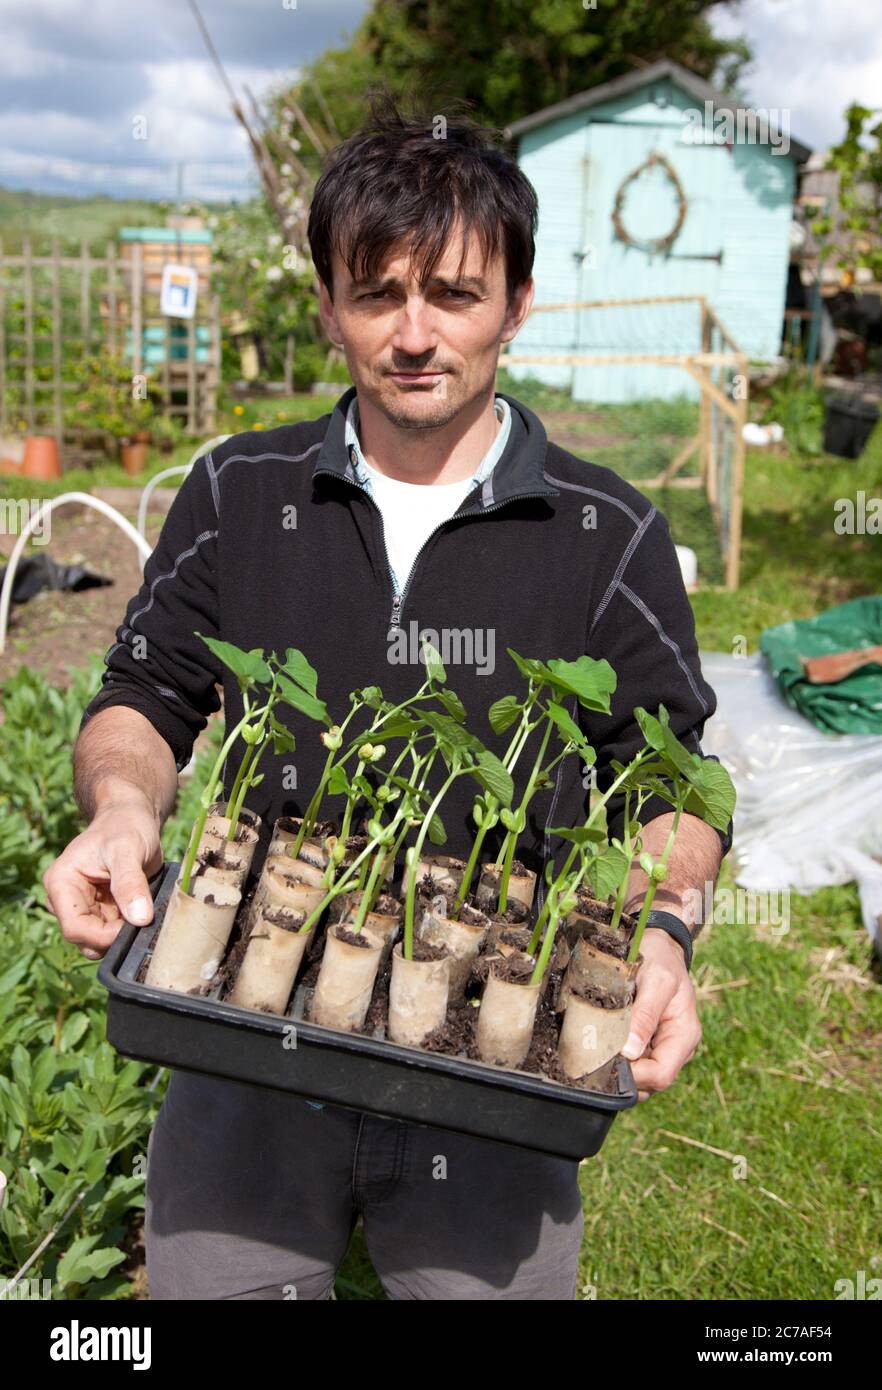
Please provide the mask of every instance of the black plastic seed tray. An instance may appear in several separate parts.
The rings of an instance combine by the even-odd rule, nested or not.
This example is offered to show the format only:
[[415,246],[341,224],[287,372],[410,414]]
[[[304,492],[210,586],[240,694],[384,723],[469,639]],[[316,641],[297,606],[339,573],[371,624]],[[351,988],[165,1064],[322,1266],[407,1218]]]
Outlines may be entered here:
[[172,1067],[271,1088],[381,1116],[440,1127],[580,1160],[598,1152],[617,1112],[637,1103],[636,1090],[628,1061],[618,1058],[618,1090],[612,1094],[569,1086],[520,1071],[391,1043],[381,1038],[340,1032],[306,1021],[304,986],[297,986],[286,1017],[239,1008],[212,996],[196,997],[139,983],[136,976],[161,921],[180,865],[168,863],[151,883],[156,913],[154,921],[143,929],[126,923],[100,966],[98,978],[108,991],[107,1040],[124,1055]]

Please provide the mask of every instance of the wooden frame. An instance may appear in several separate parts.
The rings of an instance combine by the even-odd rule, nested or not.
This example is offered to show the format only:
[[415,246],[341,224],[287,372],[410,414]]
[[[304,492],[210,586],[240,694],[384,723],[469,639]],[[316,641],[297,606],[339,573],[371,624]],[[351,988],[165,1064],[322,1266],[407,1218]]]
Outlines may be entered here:
[[[0,242],[0,434],[16,433],[20,420],[30,434],[38,431],[55,436],[61,449],[65,439],[92,432],[64,426],[65,394],[77,391],[79,382],[64,379],[63,338],[78,327],[84,358],[103,345],[118,355],[125,351],[125,330],[131,327],[133,377],[143,371],[143,328],[159,324],[164,329],[164,362],[152,375],[161,392],[165,414],[182,417],[190,434],[212,433],[216,423],[216,398],[220,375],[220,322],[218,297],[203,293],[198,319],[187,321],[188,360],[177,363],[170,360],[170,321],[161,315],[145,313],[143,249],[139,242],[132,243],[130,260],[120,261],[114,241],[108,242],[105,257],[91,257],[87,242],[82,242],[79,255],[61,255],[57,237],[48,255],[34,255],[30,238],[24,238],[21,255],[6,255]],[[196,362],[196,323],[209,326],[208,362]],[[39,346],[50,343],[51,376],[38,381],[36,369]],[[11,332],[9,320],[10,300],[19,299],[23,332]],[[20,380],[11,380],[10,365],[17,357],[24,371]],[[180,392],[185,398],[180,404],[173,404],[172,392]],[[41,331],[40,318],[51,320],[48,332]],[[66,287],[62,285],[62,272],[68,272]],[[39,366],[50,366],[45,358]]]
[[[700,310],[700,344],[695,352],[682,354],[634,353],[535,353],[528,351],[500,355],[499,366],[536,364],[557,365],[648,364],[683,368],[700,387],[698,432],[657,476],[639,481],[639,488],[674,487],[704,489],[715,521],[724,561],[726,587],[733,591],[739,586],[745,448],[742,429],[747,421],[749,386],[748,358],[702,295],[672,295],[626,299],[614,299],[534,305],[530,316],[537,313],[683,303],[696,303]],[[678,476],[684,465],[698,453],[698,476]]]

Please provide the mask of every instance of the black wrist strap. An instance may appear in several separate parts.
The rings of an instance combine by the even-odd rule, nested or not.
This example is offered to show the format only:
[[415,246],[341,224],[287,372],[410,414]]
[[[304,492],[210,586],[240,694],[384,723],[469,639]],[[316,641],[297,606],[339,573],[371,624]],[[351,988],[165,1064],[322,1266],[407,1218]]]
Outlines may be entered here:
[[693,950],[693,939],[688,927],[682,919],[671,913],[653,909],[647,914],[646,928],[658,928],[664,930],[678,942],[683,949],[687,970],[691,969]]

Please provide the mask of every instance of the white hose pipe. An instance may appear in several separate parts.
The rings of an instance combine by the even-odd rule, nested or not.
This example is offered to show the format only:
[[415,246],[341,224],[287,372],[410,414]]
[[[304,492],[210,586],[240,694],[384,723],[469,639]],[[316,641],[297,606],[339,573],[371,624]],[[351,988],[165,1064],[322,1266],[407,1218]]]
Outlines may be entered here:
[[137,530],[143,537],[145,534],[146,520],[149,499],[158,483],[167,478],[179,474],[188,474],[197,460],[218,444],[224,442],[232,436],[222,435],[215,437],[199,445],[186,465],[176,465],[160,472],[152,477],[143,488],[139,502],[137,521]]
[[16,569],[28,539],[39,523],[56,508],[67,503],[78,502],[93,508],[114,521],[135,545],[143,563],[150,556],[152,548],[126,517],[106,502],[87,493],[74,491],[45,500],[31,517],[22,530],[11,553],[0,593],[0,656],[5,650],[8,618]]

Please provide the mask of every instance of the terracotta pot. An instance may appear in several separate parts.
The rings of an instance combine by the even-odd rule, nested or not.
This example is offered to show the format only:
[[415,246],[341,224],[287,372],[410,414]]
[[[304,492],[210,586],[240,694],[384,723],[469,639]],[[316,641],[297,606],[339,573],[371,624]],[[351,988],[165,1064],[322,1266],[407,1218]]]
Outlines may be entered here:
[[21,469],[21,476],[42,480],[59,479],[62,475],[58,443],[53,436],[34,436],[27,437]]
[[121,461],[124,469],[129,476],[136,476],[143,472],[146,467],[149,453],[149,442],[136,442],[130,440],[122,443],[121,448]]

